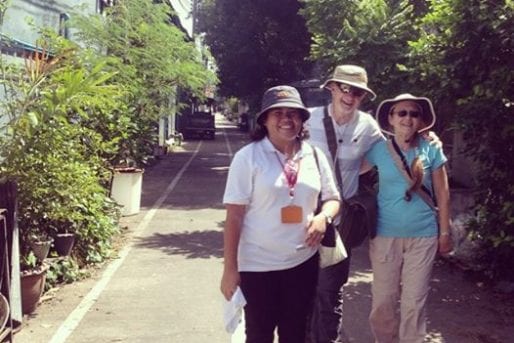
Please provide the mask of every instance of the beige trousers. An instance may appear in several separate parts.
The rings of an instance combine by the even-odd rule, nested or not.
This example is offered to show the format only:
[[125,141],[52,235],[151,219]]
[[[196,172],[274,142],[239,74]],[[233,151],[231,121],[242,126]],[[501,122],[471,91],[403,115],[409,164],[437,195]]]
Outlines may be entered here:
[[[378,236],[371,240],[369,253],[373,271],[372,296],[372,307],[369,319],[376,343],[390,343],[394,342],[407,343],[422,343],[426,334],[425,304],[427,299],[432,268],[438,246],[437,237],[409,238],[394,238]],[[398,316],[398,300],[400,300],[400,312]]]

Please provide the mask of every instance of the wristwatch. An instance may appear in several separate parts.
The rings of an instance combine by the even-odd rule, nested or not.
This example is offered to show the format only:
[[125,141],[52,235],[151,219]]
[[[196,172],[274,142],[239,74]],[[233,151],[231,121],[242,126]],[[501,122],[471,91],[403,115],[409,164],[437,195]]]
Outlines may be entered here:
[[330,224],[328,225],[332,224],[333,220],[333,217],[329,215],[324,212],[320,212],[325,216],[327,224]]

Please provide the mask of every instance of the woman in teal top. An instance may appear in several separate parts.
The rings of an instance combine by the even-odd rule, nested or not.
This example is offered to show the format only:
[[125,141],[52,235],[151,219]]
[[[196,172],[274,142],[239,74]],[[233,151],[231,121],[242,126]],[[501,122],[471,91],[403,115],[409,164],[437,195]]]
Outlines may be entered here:
[[[372,309],[370,315],[370,324],[377,343],[389,343],[397,340],[401,343],[423,343],[426,333],[425,305],[429,289],[430,276],[436,253],[447,254],[453,247],[450,234],[449,205],[449,190],[445,165],[447,160],[441,147],[420,139],[420,134],[430,129],[435,124],[435,115],[432,104],[428,98],[402,94],[392,99],[384,100],[377,109],[377,120],[383,132],[390,136],[389,140],[377,142],[366,155],[366,161],[378,168],[379,178],[377,236],[370,241],[370,256],[373,272],[372,299]],[[396,307],[400,298],[400,314],[398,318]]]

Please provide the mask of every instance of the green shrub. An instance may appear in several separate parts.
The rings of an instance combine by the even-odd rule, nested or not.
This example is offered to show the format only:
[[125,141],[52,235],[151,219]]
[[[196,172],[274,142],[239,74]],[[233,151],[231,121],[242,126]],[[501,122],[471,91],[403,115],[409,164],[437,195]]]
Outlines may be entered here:
[[121,87],[106,83],[113,74],[106,71],[106,62],[62,40],[50,41],[55,56],[50,56],[44,52],[26,59],[25,68],[2,64],[4,88],[8,96],[5,106],[9,121],[4,135],[0,137],[1,175],[17,182],[18,186],[18,217],[20,232],[20,247],[22,260],[30,260],[30,242],[34,236],[54,235],[58,232],[74,232],[76,236],[73,254],[78,266],[100,261],[109,255],[111,238],[118,230],[119,209],[109,197],[106,187],[110,175],[108,159],[118,154],[118,143],[128,122],[123,120],[123,92]]

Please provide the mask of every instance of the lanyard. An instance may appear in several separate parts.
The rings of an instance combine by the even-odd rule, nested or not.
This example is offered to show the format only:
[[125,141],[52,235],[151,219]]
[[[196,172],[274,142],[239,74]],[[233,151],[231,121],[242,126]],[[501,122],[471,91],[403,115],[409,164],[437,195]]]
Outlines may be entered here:
[[286,179],[289,189],[289,195],[292,199],[294,196],[294,189],[297,182],[298,175],[300,167],[300,160],[295,161],[293,158],[286,159],[286,163],[284,165],[279,156],[277,152],[276,155],[277,159],[282,167],[283,173]]

